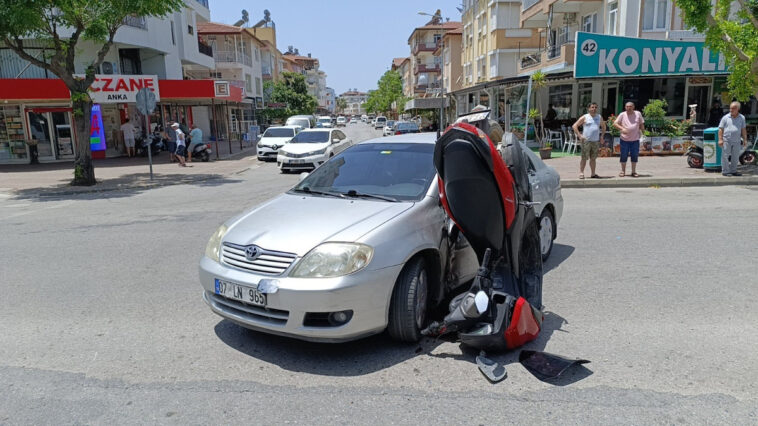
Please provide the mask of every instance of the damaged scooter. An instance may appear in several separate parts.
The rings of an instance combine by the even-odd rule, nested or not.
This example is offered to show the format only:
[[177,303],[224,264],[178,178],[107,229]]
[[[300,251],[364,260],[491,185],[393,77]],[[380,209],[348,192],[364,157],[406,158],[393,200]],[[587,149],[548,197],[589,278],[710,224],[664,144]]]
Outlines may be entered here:
[[[484,351],[501,351],[515,349],[538,337],[543,323],[542,287],[543,277],[539,229],[534,211],[526,157],[519,142],[505,144],[500,154],[488,135],[489,111],[481,111],[463,116],[438,139],[434,155],[441,201],[447,213],[471,245],[480,263],[479,271],[469,290],[452,299],[449,306],[449,313],[443,320],[431,323],[422,333],[427,336],[440,336],[456,332],[461,344]],[[496,382],[505,378],[505,369],[481,355],[477,360],[481,370],[491,381]],[[557,363],[584,361],[556,357],[551,359],[554,372]],[[525,367],[534,357],[532,352],[525,356]],[[541,360],[552,355],[541,352],[535,355]],[[551,372],[544,372],[543,377],[548,377]]]

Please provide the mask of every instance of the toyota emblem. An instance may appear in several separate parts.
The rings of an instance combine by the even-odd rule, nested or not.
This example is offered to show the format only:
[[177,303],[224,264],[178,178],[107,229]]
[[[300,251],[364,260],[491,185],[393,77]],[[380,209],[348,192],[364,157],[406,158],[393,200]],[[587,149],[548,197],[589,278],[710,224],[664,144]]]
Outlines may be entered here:
[[247,246],[245,249],[245,254],[247,259],[252,261],[253,260],[257,259],[261,252],[260,248],[254,245],[250,245],[252,246]]

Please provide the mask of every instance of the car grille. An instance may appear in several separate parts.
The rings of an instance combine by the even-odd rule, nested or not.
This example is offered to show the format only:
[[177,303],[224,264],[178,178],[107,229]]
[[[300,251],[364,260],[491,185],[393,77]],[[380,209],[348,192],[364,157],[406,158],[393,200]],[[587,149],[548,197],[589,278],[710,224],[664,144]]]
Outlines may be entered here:
[[303,158],[315,155],[319,155],[311,152],[310,153],[296,154],[290,153],[286,153],[284,156],[288,158]]
[[260,249],[261,253],[256,259],[252,260],[247,259],[245,252],[246,246],[227,243],[222,246],[222,261],[229,265],[247,271],[267,275],[280,275],[285,272],[296,259],[296,255],[292,253],[279,252]]
[[230,311],[235,314],[251,321],[261,321],[270,323],[273,325],[285,325],[288,319],[289,311],[260,307],[231,299],[218,295],[212,293],[208,293],[213,302],[224,306],[225,310]]

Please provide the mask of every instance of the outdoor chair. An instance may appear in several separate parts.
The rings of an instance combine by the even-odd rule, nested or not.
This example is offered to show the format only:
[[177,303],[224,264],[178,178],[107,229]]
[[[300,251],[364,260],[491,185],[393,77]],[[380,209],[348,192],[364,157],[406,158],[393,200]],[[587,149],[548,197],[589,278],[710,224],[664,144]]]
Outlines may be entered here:
[[548,134],[547,142],[550,142],[552,146],[556,149],[561,149],[563,144],[563,139],[562,132],[557,130],[550,130],[549,129]]
[[563,152],[568,152],[572,154],[576,152],[578,148],[578,143],[577,139],[572,130],[566,129],[566,140],[563,146]]

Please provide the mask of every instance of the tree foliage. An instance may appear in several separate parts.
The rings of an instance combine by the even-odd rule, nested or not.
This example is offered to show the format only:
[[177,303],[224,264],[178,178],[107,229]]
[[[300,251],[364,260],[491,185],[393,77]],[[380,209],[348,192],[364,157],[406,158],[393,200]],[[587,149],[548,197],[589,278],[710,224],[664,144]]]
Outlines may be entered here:
[[271,102],[280,103],[284,103],[288,106],[284,110],[287,116],[303,114],[313,114],[317,105],[317,99],[308,93],[305,77],[301,74],[292,72],[282,72],[280,80],[274,83],[271,93]]
[[339,97],[341,98],[337,98],[336,103],[336,107],[338,111],[342,113],[347,107],[347,101],[345,98]]
[[369,93],[364,106],[367,112],[387,112],[391,110],[393,103],[398,102],[398,110],[401,110],[399,103],[403,98],[402,77],[399,72],[390,70],[384,73],[377,83],[377,89]]
[[[23,59],[38,67],[48,70],[60,78],[71,92],[77,135],[74,184],[90,185],[95,183],[89,140],[89,118],[92,102],[88,95],[88,89],[95,79],[95,71],[101,64],[111,48],[116,34],[127,16],[162,16],[180,9],[184,4],[182,0],[3,0],[0,10],[0,41]],[[37,57],[27,49],[27,42],[31,39],[41,42],[51,47],[46,57]],[[85,56],[88,52],[81,48],[82,41],[94,42],[96,49],[95,55]],[[78,70],[75,64],[84,62],[88,65],[82,70]]]
[[723,54],[731,72],[728,78],[728,86],[731,94],[740,100],[745,100],[758,92],[758,0],[716,0],[715,5],[709,0],[675,0],[676,5],[682,10],[682,16],[685,24],[706,36],[706,45],[713,51],[717,51]]

